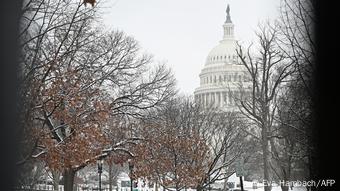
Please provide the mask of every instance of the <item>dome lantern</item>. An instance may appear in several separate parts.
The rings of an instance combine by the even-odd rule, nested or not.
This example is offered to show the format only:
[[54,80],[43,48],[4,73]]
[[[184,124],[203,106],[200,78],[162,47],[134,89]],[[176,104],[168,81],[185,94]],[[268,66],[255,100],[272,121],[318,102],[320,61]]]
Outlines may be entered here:
[[230,12],[230,8],[228,4],[226,11],[227,15],[226,20],[223,24],[224,34],[222,39],[217,46],[214,47],[209,53],[206,61],[206,65],[204,66],[212,66],[228,64],[233,64],[237,63],[237,58],[236,51],[235,51],[237,47],[236,44],[236,40],[234,36],[234,25],[231,21]]
[[226,10],[227,15],[226,18],[226,20],[223,26],[224,30],[224,34],[223,39],[233,39],[234,37],[234,26],[231,20],[230,14],[230,10],[229,3]]

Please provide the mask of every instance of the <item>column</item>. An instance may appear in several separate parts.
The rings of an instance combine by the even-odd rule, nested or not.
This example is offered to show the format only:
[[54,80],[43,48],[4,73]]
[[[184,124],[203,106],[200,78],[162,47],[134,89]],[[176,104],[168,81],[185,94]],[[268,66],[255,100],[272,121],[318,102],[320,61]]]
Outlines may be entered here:
[[220,92],[220,106],[222,109],[224,101],[223,98],[223,92]]
[[207,106],[211,105],[210,104],[210,100],[211,102],[210,98],[211,99],[210,93],[207,93]]
[[227,104],[227,92],[224,92],[224,102],[226,106]]
[[232,105],[232,95],[231,91],[228,91],[228,95],[230,95],[228,97],[229,101],[229,105]]
[[202,104],[203,99],[202,98],[202,94],[199,94],[199,104],[202,105],[203,103]]
[[203,97],[204,100],[202,101],[204,102],[203,106],[206,107],[206,94],[204,92]]
[[214,106],[217,107],[218,105],[217,92],[214,92]]
[[203,92],[202,97],[202,106],[205,107],[205,94]]
[[234,106],[234,91],[229,92],[231,93],[231,105]]
[[220,100],[219,99],[219,93],[218,92],[214,93],[216,94],[216,107],[220,106],[219,105]]

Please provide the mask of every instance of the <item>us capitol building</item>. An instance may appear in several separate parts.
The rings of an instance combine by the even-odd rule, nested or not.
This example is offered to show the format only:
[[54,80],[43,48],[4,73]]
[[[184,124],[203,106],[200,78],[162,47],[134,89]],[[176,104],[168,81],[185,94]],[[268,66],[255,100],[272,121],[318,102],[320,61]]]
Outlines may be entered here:
[[205,108],[212,107],[226,111],[233,111],[237,110],[236,102],[237,98],[240,98],[242,92],[240,87],[249,84],[249,77],[247,77],[247,71],[245,66],[241,64],[236,52],[237,44],[234,35],[234,25],[231,20],[229,4],[226,11],[227,14],[226,19],[223,25],[224,34],[222,39],[217,46],[214,47],[207,56],[205,64],[199,75],[200,79],[200,86],[194,90],[194,95],[195,101],[202,105]]

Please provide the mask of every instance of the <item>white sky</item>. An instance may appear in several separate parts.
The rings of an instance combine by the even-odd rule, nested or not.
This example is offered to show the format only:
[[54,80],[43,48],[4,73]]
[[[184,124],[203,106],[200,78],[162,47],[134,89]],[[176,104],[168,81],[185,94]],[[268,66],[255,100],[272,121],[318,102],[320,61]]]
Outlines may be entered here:
[[144,51],[153,55],[156,61],[165,62],[174,71],[180,93],[189,95],[193,94],[194,89],[199,86],[199,74],[205,63],[206,57],[211,49],[222,39],[223,31],[222,26],[225,20],[227,3],[230,5],[230,11],[231,19],[235,26],[235,35],[237,39],[247,43],[255,38],[254,31],[257,27],[258,22],[277,17],[278,13],[279,0],[111,0],[106,4],[111,7],[105,10],[104,18],[104,22],[109,28],[121,30],[133,37],[139,42]]

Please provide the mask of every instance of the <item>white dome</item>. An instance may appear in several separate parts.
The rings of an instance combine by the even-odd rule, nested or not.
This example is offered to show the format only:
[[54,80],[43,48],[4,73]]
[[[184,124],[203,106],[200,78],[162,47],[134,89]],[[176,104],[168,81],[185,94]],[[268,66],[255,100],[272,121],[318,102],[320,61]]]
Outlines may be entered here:
[[227,17],[226,21],[223,25],[224,33],[222,40],[208,54],[204,67],[199,75],[200,79],[200,86],[196,88],[194,93],[196,101],[204,107],[209,107],[211,106],[219,108],[225,111],[236,111],[237,109],[235,98],[241,95],[240,84],[247,86],[249,80],[246,69],[239,61],[236,50],[237,44],[234,35],[234,26],[230,19],[229,10],[229,5],[227,11]]
[[220,43],[211,50],[207,57],[205,66],[218,64],[225,63],[223,64],[227,63],[228,64],[235,63],[237,59],[236,48],[237,48],[236,44],[236,40],[232,39],[225,39],[221,41],[220,42]]

